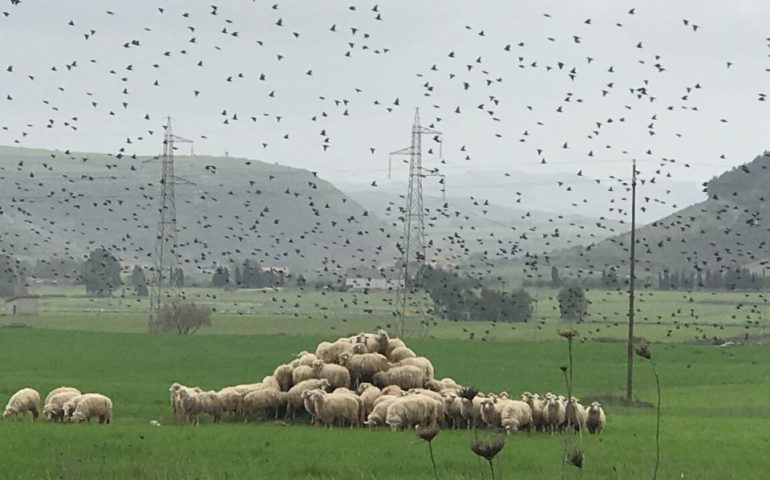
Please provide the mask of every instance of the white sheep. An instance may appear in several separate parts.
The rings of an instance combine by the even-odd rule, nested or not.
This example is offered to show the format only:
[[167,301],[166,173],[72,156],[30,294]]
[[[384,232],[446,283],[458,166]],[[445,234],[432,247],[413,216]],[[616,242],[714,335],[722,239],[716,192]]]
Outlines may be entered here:
[[[184,389],[188,389],[198,393],[204,391],[199,387],[188,387],[179,383],[175,382],[169,387],[171,405],[174,416],[184,415],[182,410],[180,392]],[[64,408],[65,417],[70,417],[74,411],[76,403],[68,409],[66,403]],[[81,399],[76,397],[69,401],[77,400],[78,401]],[[237,386],[232,388],[238,388]]]
[[53,389],[49,392],[44,401],[44,405],[49,403],[51,397],[60,393],[67,392],[77,392],[77,394],[82,393],[78,389],[73,387],[62,386]]
[[90,418],[99,417],[99,424],[110,424],[112,419],[113,407],[111,399],[103,395],[96,393],[89,393],[83,395],[71,417],[71,421],[77,423],[86,420],[90,422]]
[[384,425],[387,415],[387,411],[391,404],[401,397],[392,395],[387,395],[380,397],[374,401],[372,409],[364,423],[371,428]]
[[332,343],[326,342],[321,342],[318,346],[315,353],[319,360],[321,360],[327,363],[331,363],[336,362],[341,354],[343,353],[352,351],[354,342],[347,338],[341,338]]
[[363,403],[363,409],[362,418],[366,419],[373,409],[375,401],[382,396],[381,389],[367,382],[361,382],[358,387],[357,392]]
[[388,407],[385,422],[394,431],[404,428],[409,428],[416,426],[430,427],[436,425],[440,407],[444,405],[440,402],[426,395],[415,394],[400,397]]
[[69,420],[72,416],[77,407],[77,406],[84,396],[82,393],[81,395],[77,395],[73,397],[64,403],[63,408],[63,420]]
[[423,370],[419,367],[411,365],[403,365],[405,366],[394,367],[388,370],[374,374],[372,379],[374,384],[380,386],[397,385],[403,389],[418,388],[422,387],[426,380]]
[[281,406],[285,405],[287,393],[275,390],[263,389],[256,389],[247,393],[243,398],[242,405],[244,417],[259,414],[266,416],[269,411],[273,411],[276,419],[278,418],[279,410]]
[[390,362],[397,363],[407,358],[415,358],[417,355],[412,350],[405,346],[401,346],[403,347],[398,347],[392,350],[387,356]]
[[230,413],[234,415],[239,415],[242,413],[243,399],[243,394],[237,389],[233,387],[226,387],[217,392],[220,399],[223,413]]
[[606,416],[601,404],[595,401],[591,403],[587,411],[586,423],[586,427],[589,433],[601,433],[606,423]]
[[72,398],[81,394],[77,389],[70,389],[72,390],[60,391],[53,395],[49,395],[43,409],[43,414],[47,419],[55,421],[63,421],[64,417],[64,405]]
[[306,351],[302,351],[297,356],[297,366],[303,365],[308,366],[312,365],[315,361],[319,359],[314,353],[310,353]]
[[447,423],[452,428],[460,428],[463,423],[461,398],[454,390],[446,390],[440,393],[444,401]]
[[365,382],[370,381],[373,375],[378,372],[387,370],[390,366],[390,364],[384,355],[377,353],[369,353],[353,354],[345,352],[339,358],[339,364],[345,367],[349,370],[353,385],[357,385],[363,381]]
[[384,396],[385,395],[402,396],[406,394],[406,393],[400,386],[396,385],[390,385],[382,388],[380,393]]
[[543,412],[543,419],[546,430],[552,433],[560,432],[566,420],[565,405],[556,397],[551,395],[546,397],[546,403]]
[[317,360],[313,365],[315,378],[322,379],[327,379],[330,385],[335,388],[340,387],[349,387],[351,382],[351,377],[348,369],[340,365],[330,363],[326,363],[321,360]]
[[297,408],[304,408],[304,400],[302,397],[302,392],[309,390],[321,389],[325,390],[331,387],[328,380],[324,379],[308,379],[294,385],[287,393],[285,397],[286,405],[286,417],[295,418]]
[[394,366],[402,366],[409,365],[416,366],[422,369],[424,375],[426,379],[434,379],[434,368],[431,361],[425,357],[413,357],[411,358],[405,358],[395,364]]
[[575,397],[571,397],[566,403],[565,408],[565,418],[566,428],[575,431],[575,432],[581,430],[585,425],[587,415],[584,407],[579,403]]
[[360,399],[348,393],[334,393],[328,394],[320,390],[313,390],[307,393],[311,401],[314,405],[314,413],[319,424],[324,424],[330,426],[339,424],[342,425],[348,424],[352,426],[360,423]]
[[182,410],[188,423],[191,423],[196,426],[199,425],[199,418],[200,414],[204,413],[212,416],[214,423],[218,423],[222,415],[222,408],[221,401],[216,391],[207,391],[197,392],[191,389],[181,389],[179,393],[181,400]]
[[[242,395],[244,395],[253,390],[265,387],[261,381],[257,383],[245,384],[241,384],[229,387],[237,391]],[[192,388],[198,392],[204,391],[199,387]]]
[[398,338],[390,338],[386,340],[385,348],[382,348],[380,352],[390,359],[392,353],[395,349],[400,348],[406,348],[406,344],[402,340]]
[[283,391],[280,382],[273,376],[269,375],[264,377],[258,388],[267,389],[265,390]]
[[482,423],[481,412],[481,404],[487,399],[487,395],[480,393],[478,393],[471,401],[466,398],[461,398],[461,413],[463,420],[467,426],[468,429],[480,427]]
[[293,384],[293,369],[290,365],[283,364],[276,367],[274,371],[272,376],[277,380],[280,387],[280,391],[288,391]]
[[[316,371],[312,365],[300,365],[293,370],[292,375],[292,385],[298,384],[306,380],[312,379],[316,379]],[[318,362],[320,360],[316,360],[314,363]]]
[[537,393],[533,394],[529,392],[524,392],[521,397],[530,407],[532,411],[533,421],[533,428],[537,431],[545,431],[544,410],[546,403],[545,399],[541,398]]
[[39,411],[40,395],[36,390],[29,388],[23,388],[15,393],[9,400],[5,408],[3,415],[3,419],[8,419],[13,416],[20,414],[24,416],[27,411],[31,412],[33,422],[38,417]]
[[446,406],[445,399],[440,393],[432,391],[428,389],[422,388],[415,388],[408,390],[407,394],[416,395],[421,395],[426,396],[433,399],[437,401],[439,405],[437,414],[437,418],[439,425],[443,427],[446,422]]

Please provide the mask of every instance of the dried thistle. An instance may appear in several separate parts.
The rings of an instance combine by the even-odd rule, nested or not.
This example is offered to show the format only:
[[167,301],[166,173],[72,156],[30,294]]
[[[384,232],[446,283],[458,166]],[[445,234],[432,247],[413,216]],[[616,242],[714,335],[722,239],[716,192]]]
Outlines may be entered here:
[[570,330],[563,330],[558,332],[558,336],[559,335],[569,340],[579,335],[577,331],[573,329],[568,329]]
[[440,430],[437,426],[427,427],[422,427],[418,426],[416,429],[416,433],[418,437],[428,442],[430,442],[439,434]]
[[472,401],[479,393],[478,389],[477,389],[472,386],[464,386],[459,390],[458,395],[460,397]]
[[490,462],[503,448],[505,444],[505,437],[499,436],[489,442],[477,441],[471,443],[471,450],[477,455],[484,458]]
[[565,365],[563,365],[559,367],[562,372],[565,373],[567,372],[567,368],[569,368]]
[[651,360],[651,352],[649,348],[649,345],[645,343],[646,344],[641,344],[635,349],[635,353],[641,357],[645,358],[646,359]]
[[583,464],[584,460],[584,456],[583,452],[579,449],[574,449],[568,453],[567,458],[568,463],[580,469],[582,469]]

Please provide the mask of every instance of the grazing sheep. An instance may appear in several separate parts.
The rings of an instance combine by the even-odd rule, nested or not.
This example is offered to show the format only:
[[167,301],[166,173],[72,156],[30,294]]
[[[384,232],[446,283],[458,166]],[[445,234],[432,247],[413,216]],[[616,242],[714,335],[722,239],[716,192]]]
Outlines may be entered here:
[[[180,392],[185,389],[191,390],[195,392],[202,392],[201,387],[188,387],[175,382],[169,388],[171,404],[174,416],[178,416],[183,414],[183,410],[181,404]],[[71,416],[76,406],[76,404],[68,411],[65,404],[65,417]],[[231,387],[237,389],[238,387]]]
[[209,391],[197,392],[191,389],[181,389],[179,393],[181,400],[182,410],[188,423],[192,423],[196,426],[199,425],[199,417],[202,412],[212,416],[214,423],[218,423],[222,415],[222,405],[218,394],[213,391]]
[[390,362],[397,363],[405,359],[410,358],[414,358],[417,356],[412,350],[405,346],[401,347],[398,347],[392,350],[387,356]]
[[[78,405],[81,400],[83,399],[84,395],[80,394],[82,395],[77,395],[71,398],[71,399],[64,403],[63,408],[63,420],[69,420],[72,416]],[[180,409],[181,412],[181,406]]]
[[422,369],[424,375],[426,379],[434,379],[434,368],[430,360],[424,357],[414,357],[412,358],[406,358],[396,363],[394,366],[402,366],[409,365],[416,366]]
[[345,352],[339,358],[339,364],[347,368],[353,381],[353,385],[357,385],[363,381],[370,381],[373,375],[378,372],[387,370],[390,366],[389,362],[385,356],[378,353],[369,353],[353,354]]
[[482,420],[490,427],[501,428],[508,432],[529,428],[532,423],[532,413],[531,409],[527,403],[522,401],[503,398],[488,398],[482,402],[481,409]]
[[376,400],[381,397],[382,393],[379,388],[369,383],[364,382],[359,384],[357,392],[363,403],[363,409],[362,418],[366,419],[373,409]]
[[39,412],[40,395],[36,390],[29,388],[24,388],[15,393],[9,400],[5,408],[3,415],[3,419],[8,419],[13,416],[20,414],[24,416],[27,411],[31,412],[33,421],[38,418]]
[[533,394],[529,392],[524,392],[522,395],[522,400],[526,402],[530,407],[532,411],[533,421],[533,426],[536,431],[544,431],[545,427],[544,414],[543,414],[546,402],[537,393]]
[[571,397],[566,403],[565,408],[565,416],[566,428],[576,432],[580,430],[585,426],[586,418],[586,412],[584,407],[579,403],[575,397]]
[[81,394],[76,389],[72,389],[76,391],[61,391],[51,396],[49,395],[43,409],[43,413],[46,418],[53,421],[64,421],[64,406],[70,399]]
[[243,398],[243,394],[237,389],[233,387],[225,387],[218,392],[222,408],[222,413],[230,413],[234,416],[242,414]]
[[374,402],[372,410],[367,417],[367,420],[363,423],[370,427],[384,426],[387,414],[387,411],[391,404],[395,402],[400,397],[392,395],[388,395],[386,396],[382,396]]
[[410,428],[414,426],[431,427],[436,425],[440,407],[444,404],[426,395],[415,394],[400,397],[388,407],[385,422],[394,431],[404,428]]
[[548,432],[553,433],[560,432],[566,419],[565,407],[557,397],[553,396],[548,396],[546,399],[546,403],[543,412],[543,417],[545,428]]
[[332,387],[350,387],[351,375],[347,368],[336,364],[326,363],[321,360],[317,360],[313,365],[315,378],[322,379],[327,379],[329,383]]
[[304,408],[304,400],[302,397],[302,392],[309,390],[321,389],[325,390],[331,387],[328,380],[324,379],[309,379],[294,385],[286,394],[285,399],[287,408],[286,411],[286,418],[295,418],[295,409],[300,408]]
[[55,395],[65,392],[75,392],[79,395],[81,393],[78,389],[73,387],[62,386],[54,389],[49,392],[44,401],[44,405],[49,403],[50,399]]
[[601,433],[606,423],[606,416],[601,404],[598,402],[592,402],[587,411],[586,421],[585,424],[589,433]]
[[77,423],[87,420],[90,424],[90,419],[94,417],[99,417],[99,424],[110,424],[113,410],[113,405],[111,399],[103,395],[96,393],[89,393],[82,396],[83,398],[79,401],[75,410],[71,417],[71,421]]
[[428,389],[420,388],[416,388],[408,390],[407,394],[417,395],[421,395],[426,396],[435,400],[440,403],[439,404],[437,415],[438,422],[440,426],[444,426],[446,417],[446,409],[445,400],[443,396],[439,393],[432,391]]
[[352,426],[356,425],[360,423],[360,402],[355,395],[344,393],[334,393],[328,394],[320,390],[314,390],[306,392],[314,407],[314,412],[319,424],[324,424],[329,426],[338,425],[344,425],[348,424]]
[[341,354],[343,353],[352,351],[354,342],[346,338],[342,338],[332,343],[326,342],[321,342],[318,346],[315,353],[319,360],[321,360],[327,363],[331,363],[336,362]]
[[242,402],[243,414],[245,418],[253,415],[260,414],[266,417],[269,411],[273,411],[276,419],[278,418],[279,410],[281,406],[285,405],[287,393],[275,390],[263,389],[256,389],[247,393],[243,398]]
[[482,403],[487,399],[486,394],[478,393],[471,401],[466,398],[461,398],[461,414],[464,422],[467,426],[468,429],[480,427],[482,425],[481,408]]
[[293,368],[288,365],[284,364],[278,366],[274,371],[272,376],[277,380],[281,391],[288,391],[293,384]]
[[372,378],[374,384],[380,386],[397,385],[403,389],[418,388],[422,387],[426,379],[423,370],[419,367],[411,365],[403,365],[405,366],[394,367],[386,371],[375,373]]

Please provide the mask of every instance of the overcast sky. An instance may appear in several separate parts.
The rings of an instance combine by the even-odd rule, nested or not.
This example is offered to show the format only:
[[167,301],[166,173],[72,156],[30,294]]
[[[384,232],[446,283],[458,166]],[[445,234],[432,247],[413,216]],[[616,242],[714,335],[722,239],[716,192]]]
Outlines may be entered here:
[[[197,2],[176,0],[92,1],[24,0],[18,5],[3,2],[0,28],[0,144],[85,151],[154,154],[160,152],[163,117],[172,115],[176,134],[195,140],[195,153],[249,157],[318,171],[324,179],[357,183],[386,182],[389,152],[408,146],[414,109],[419,106],[423,123],[443,132],[443,164],[438,158],[438,143],[425,136],[425,164],[449,174],[486,175],[500,187],[517,185],[515,172],[575,174],[576,182],[628,175],[632,158],[638,159],[644,176],[677,181],[703,181],[731,166],[749,161],[766,148],[770,122],[769,104],[758,100],[768,89],[770,2],[755,0],[726,2],[680,1],[432,1],[404,0],[382,2],[296,1],[280,3],[242,0]],[[406,170],[398,157],[393,175],[404,178]]]

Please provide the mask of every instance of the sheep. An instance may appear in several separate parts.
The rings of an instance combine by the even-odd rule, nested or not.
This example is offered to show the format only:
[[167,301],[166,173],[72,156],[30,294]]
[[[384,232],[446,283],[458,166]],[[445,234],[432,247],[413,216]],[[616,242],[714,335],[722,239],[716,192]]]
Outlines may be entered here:
[[321,379],[323,378],[327,379],[332,387],[350,387],[351,379],[350,373],[347,368],[336,364],[328,364],[321,360],[317,360],[313,365],[315,378]]
[[385,422],[394,431],[404,428],[408,428],[415,426],[431,427],[436,425],[439,409],[443,404],[439,401],[425,395],[416,394],[400,397],[388,407]]
[[385,356],[378,353],[371,353],[353,354],[345,352],[339,358],[339,364],[345,367],[349,370],[354,385],[358,385],[362,381],[369,381],[374,374],[380,371],[386,370],[391,366]]
[[326,379],[309,379],[294,385],[286,394],[285,398],[287,409],[286,414],[286,418],[295,418],[295,408],[304,408],[304,400],[301,393],[307,390],[322,389],[326,389],[330,387],[330,382]]
[[364,424],[370,427],[377,427],[385,424],[388,409],[392,403],[394,403],[399,397],[392,395],[381,396],[381,397],[374,401],[372,409],[367,418]]
[[481,413],[481,406],[483,402],[487,397],[485,394],[479,393],[471,400],[465,398],[461,398],[461,402],[460,409],[462,418],[468,429],[480,427],[482,422]]
[[[269,390],[278,391],[282,391],[281,385],[277,379],[273,376],[270,375],[263,378],[261,383],[260,383],[258,388]],[[248,390],[253,390],[253,388]]]
[[[79,402],[83,399],[84,395],[81,394],[73,397],[69,400],[64,403],[63,408],[63,420],[69,420],[73,414],[76,409]],[[180,409],[181,412],[181,406]]]
[[74,391],[62,391],[46,398],[48,399],[44,406],[43,412],[44,416],[50,420],[57,421],[63,421],[64,417],[64,407],[65,403],[74,397],[80,395],[80,392],[73,388]]
[[360,421],[360,401],[353,395],[345,393],[333,394],[328,394],[320,390],[312,390],[306,393],[314,405],[314,412],[319,423],[331,426],[338,423],[342,425],[349,424],[352,426],[357,425]]
[[55,395],[65,392],[77,392],[78,396],[81,392],[78,389],[73,387],[62,386],[53,389],[49,392],[44,401],[44,405],[49,403],[50,399]]
[[89,421],[93,417],[99,417],[99,424],[110,424],[112,419],[113,405],[111,399],[103,395],[95,393],[84,394],[82,399],[78,403],[76,408],[71,418],[71,422],[78,423],[85,420]]
[[591,403],[586,413],[586,420],[585,424],[589,433],[601,433],[606,423],[606,416],[601,404],[595,401]]
[[575,397],[571,397],[566,403],[565,408],[565,416],[566,428],[576,432],[580,430],[585,426],[586,418],[586,412],[584,407],[579,403]]
[[437,415],[438,422],[442,427],[445,423],[446,415],[446,406],[444,397],[440,393],[434,392],[428,389],[420,388],[415,388],[408,390],[407,394],[417,395],[421,395],[426,396],[435,400],[440,403],[439,404]]
[[423,370],[419,367],[411,365],[403,365],[405,366],[394,367],[386,371],[375,373],[372,378],[374,384],[380,386],[397,385],[403,389],[418,388],[422,387],[426,379]]
[[463,422],[461,397],[454,391],[447,390],[440,393],[444,401],[447,423],[451,428],[459,428]]
[[434,368],[430,360],[424,357],[414,357],[412,358],[406,358],[394,364],[394,366],[399,366],[412,365],[421,368],[423,372],[426,379],[434,379]]
[[406,344],[402,340],[398,338],[390,338],[386,340],[384,348],[381,345],[381,350],[379,353],[383,354],[389,358],[394,350],[398,348],[406,348]]
[[537,394],[533,394],[529,392],[524,392],[521,397],[523,401],[527,402],[532,411],[533,419],[533,426],[536,431],[545,431],[544,410],[546,401]]
[[381,391],[381,395],[403,396],[405,393],[402,388],[397,385],[388,385],[390,386],[383,387]]
[[269,409],[275,411],[275,418],[278,419],[279,408],[286,403],[286,397],[287,393],[269,389],[260,389],[251,390],[243,397],[242,404],[243,414],[246,419],[249,416],[261,413],[266,416]]
[[29,388],[23,388],[15,393],[9,400],[5,408],[3,415],[3,419],[8,419],[21,413],[23,417],[27,411],[31,412],[33,421],[38,418],[39,412],[40,395],[36,390]]
[[552,395],[547,397],[543,412],[543,418],[545,429],[551,433],[555,433],[561,430],[566,418],[565,408],[561,401],[555,396]]
[[302,351],[297,356],[297,366],[310,366],[314,362],[319,359],[314,353],[310,353],[306,351]]
[[[196,392],[200,392],[203,390],[199,387],[188,387],[175,382],[169,388],[172,409],[174,416],[182,415],[183,411],[181,404],[180,392],[184,389],[188,389]],[[74,411],[76,404],[69,410],[67,409],[65,403],[65,416],[67,417],[71,416]],[[237,386],[232,388],[238,388]]]
[[362,416],[365,420],[373,409],[375,401],[382,396],[381,389],[367,382],[361,382],[358,387],[357,392],[363,403],[363,411]]
[[[310,365],[300,365],[293,370],[292,375],[292,384],[295,385],[303,381],[311,379],[316,379],[316,370]],[[313,363],[315,363],[319,360],[317,360]]]
[[199,425],[199,414],[204,413],[209,414],[213,419],[214,423],[218,423],[222,415],[222,405],[218,394],[213,391],[207,391],[197,392],[191,389],[181,389],[180,394],[182,409],[189,424],[192,423],[196,426]]
[[363,346],[365,351],[356,353],[379,353],[381,347],[380,338],[379,334],[365,333],[359,333],[354,340],[354,348],[357,346]]
[[488,426],[493,427],[502,428],[508,433],[529,427],[532,423],[532,410],[526,402],[501,398],[486,398],[481,405],[481,415],[482,419]]
[[306,390],[301,393],[301,396],[305,410],[310,414],[311,420],[311,424],[314,425],[316,424],[316,403],[312,392],[322,391],[318,389],[312,390]]
[[405,346],[401,347],[398,347],[392,350],[387,356],[389,360],[393,363],[397,363],[407,358],[413,358],[417,356],[412,350]]
[[351,351],[353,348],[353,340],[342,338],[332,343],[326,342],[321,342],[318,346],[315,353],[319,360],[321,360],[327,363],[332,363],[338,360],[339,356],[343,353]]
[[274,371],[272,376],[277,380],[280,387],[280,391],[288,391],[293,384],[293,369],[290,365],[283,364],[276,367]]
[[243,394],[237,389],[233,387],[225,387],[218,392],[222,408],[223,414],[228,412],[234,415],[239,415],[242,413],[243,399]]

